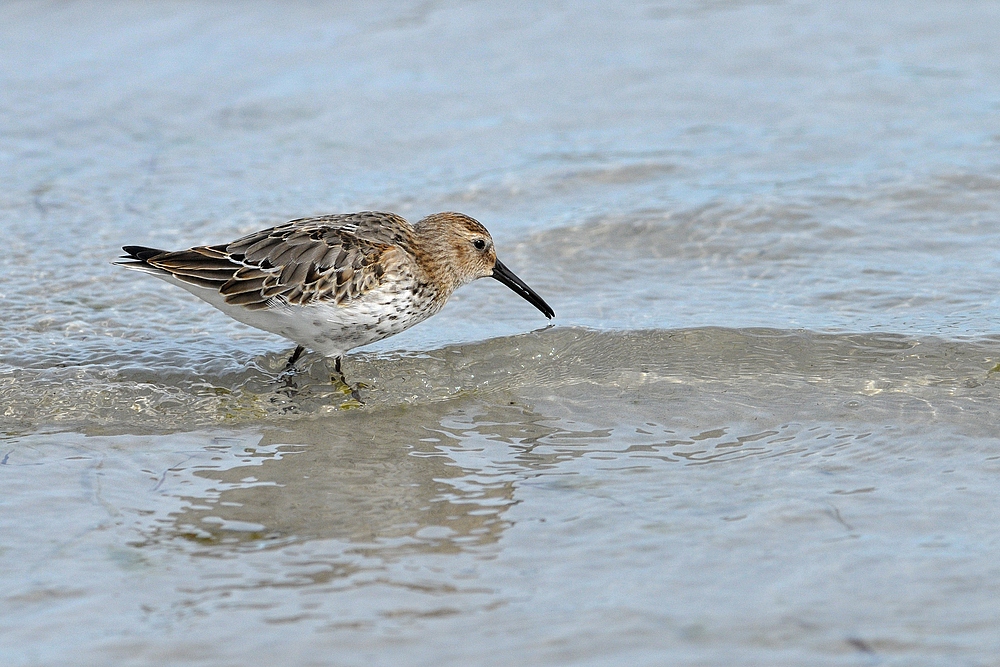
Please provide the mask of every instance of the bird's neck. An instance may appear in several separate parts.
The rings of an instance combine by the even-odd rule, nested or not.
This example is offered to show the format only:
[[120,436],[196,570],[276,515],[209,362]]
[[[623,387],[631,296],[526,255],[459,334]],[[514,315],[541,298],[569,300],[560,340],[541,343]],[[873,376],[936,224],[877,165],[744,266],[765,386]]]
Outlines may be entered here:
[[435,288],[446,296],[450,296],[462,283],[455,269],[457,262],[457,254],[444,229],[434,218],[430,217],[423,220],[413,227],[417,241],[414,247],[414,252],[427,273],[429,282],[433,284]]

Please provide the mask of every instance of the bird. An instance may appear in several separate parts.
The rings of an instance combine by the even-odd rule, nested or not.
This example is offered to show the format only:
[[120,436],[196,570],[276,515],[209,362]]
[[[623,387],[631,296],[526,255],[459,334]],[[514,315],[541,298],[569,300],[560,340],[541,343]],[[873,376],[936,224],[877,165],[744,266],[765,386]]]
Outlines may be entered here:
[[[118,265],[155,276],[183,288],[241,323],[288,338],[297,345],[286,365],[290,370],[307,348],[334,360],[335,380],[349,389],[342,370],[343,355],[348,351],[395,335],[438,313],[456,289],[480,278],[492,277],[511,289],[551,320],[556,315],[550,306],[498,259],[490,232],[474,218],[457,212],[438,212],[411,224],[397,214],[377,210],[301,218],[243,236],[231,242],[172,251],[134,245],[123,246]],[[357,387],[350,391],[358,399]]]

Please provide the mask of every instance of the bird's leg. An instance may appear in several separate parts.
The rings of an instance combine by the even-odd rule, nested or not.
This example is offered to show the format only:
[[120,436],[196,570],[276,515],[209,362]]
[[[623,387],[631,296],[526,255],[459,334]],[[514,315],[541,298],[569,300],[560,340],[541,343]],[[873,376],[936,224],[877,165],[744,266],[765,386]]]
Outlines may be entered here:
[[303,353],[305,348],[299,344],[290,357],[285,367],[279,375],[279,378],[283,378],[285,388],[291,392],[294,388],[293,378],[296,361],[300,358]]
[[283,381],[283,385],[286,393],[290,398],[294,397],[298,392],[293,379],[296,361],[300,358],[303,353],[305,348],[299,344],[290,357],[285,367],[278,376]]
[[299,390],[295,387],[295,383],[292,378],[295,370],[295,362],[299,360],[306,348],[302,347],[301,345],[297,345],[292,355],[288,358],[288,362],[283,370],[278,375],[278,379],[282,381],[285,391],[289,398],[295,397]]
[[285,368],[286,372],[292,369],[297,361],[301,356],[305,350],[305,349],[302,345],[298,345],[290,357]]
[[345,394],[349,394],[352,400],[358,403],[358,405],[363,404],[359,390],[364,385],[351,385],[347,382],[342,370],[342,356],[337,356],[334,361],[334,367],[335,375],[331,379]]

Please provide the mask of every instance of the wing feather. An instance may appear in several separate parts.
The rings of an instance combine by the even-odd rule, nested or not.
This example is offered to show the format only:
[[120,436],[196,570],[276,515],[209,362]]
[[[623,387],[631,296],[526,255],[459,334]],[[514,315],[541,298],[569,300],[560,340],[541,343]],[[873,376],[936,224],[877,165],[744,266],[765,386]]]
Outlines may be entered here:
[[279,226],[250,234],[228,244],[198,247],[176,252],[166,252],[135,246],[125,248],[132,260],[189,283],[218,290],[228,303],[252,309],[269,308],[274,301],[305,305],[319,302],[348,303],[381,284],[393,264],[408,261],[413,237],[412,227],[404,219],[391,213],[363,212],[353,214],[325,216],[294,220]]

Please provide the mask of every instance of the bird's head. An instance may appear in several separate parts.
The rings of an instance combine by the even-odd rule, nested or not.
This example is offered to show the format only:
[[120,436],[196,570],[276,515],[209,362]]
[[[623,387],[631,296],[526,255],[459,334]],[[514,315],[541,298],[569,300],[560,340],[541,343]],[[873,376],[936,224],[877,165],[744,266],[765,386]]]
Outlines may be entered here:
[[415,226],[418,235],[430,252],[429,260],[434,269],[446,275],[453,289],[484,277],[493,277],[507,286],[537,308],[548,318],[554,317],[554,312],[542,298],[497,259],[492,237],[486,228],[476,220],[464,214],[452,212],[443,212],[426,217]]

